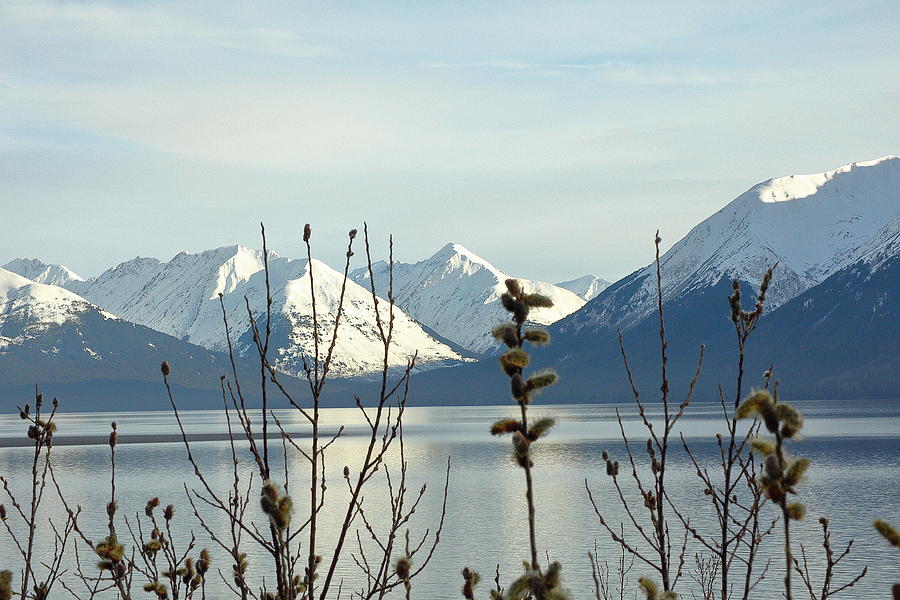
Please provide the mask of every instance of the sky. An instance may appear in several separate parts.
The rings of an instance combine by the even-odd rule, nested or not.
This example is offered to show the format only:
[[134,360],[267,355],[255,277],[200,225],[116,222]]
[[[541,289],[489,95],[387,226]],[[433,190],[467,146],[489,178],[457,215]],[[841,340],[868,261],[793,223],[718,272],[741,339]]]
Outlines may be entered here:
[[614,280],[651,261],[653,232],[660,227],[665,247],[758,181],[787,174],[818,172],[900,151],[900,59],[900,4],[896,0],[715,2],[252,2],[53,2],[5,0],[0,9],[0,264],[22,255],[64,264],[86,277],[138,255],[161,257],[238,243],[259,248],[259,221],[266,223],[270,248],[288,256],[301,256],[303,223],[312,223],[315,254],[336,268],[342,261],[346,231],[368,222],[376,259],[384,255],[388,233],[394,235],[397,260],[422,260],[453,240],[516,276],[558,281],[590,273]]

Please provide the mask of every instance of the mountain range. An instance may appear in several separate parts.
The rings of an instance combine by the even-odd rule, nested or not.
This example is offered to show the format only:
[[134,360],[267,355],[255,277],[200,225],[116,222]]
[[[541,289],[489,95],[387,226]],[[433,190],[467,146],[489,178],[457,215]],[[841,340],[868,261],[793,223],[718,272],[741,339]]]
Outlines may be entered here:
[[[69,283],[69,288],[120,317],[214,351],[227,351],[227,341],[223,316],[224,309],[237,355],[254,356],[256,351],[249,314],[262,324],[266,321],[266,277],[263,252],[237,245],[192,254],[183,252],[166,262],[141,257],[121,264],[92,279]],[[312,305],[310,291],[310,275],[315,281],[319,344],[324,351],[330,341],[329,332],[337,311],[344,276],[320,261],[286,258],[270,252],[268,258],[271,297],[272,363],[286,374],[298,376],[303,374],[303,356],[312,358],[316,350],[312,331]],[[371,292],[347,280],[340,333],[335,349],[332,371],[338,378],[365,375],[381,368],[383,349],[377,332]],[[427,333],[401,310],[395,310],[394,321],[395,334],[390,359],[391,367],[403,367],[410,356],[418,352],[417,364],[423,367],[434,367],[464,360],[462,355]],[[380,310],[383,319],[387,319],[387,303],[382,300]]]
[[[185,391],[191,407],[221,407],[218,374],[231,373],[231,366],[225,354],[210,351],[147,327],[121,319],[79,296],[58,286],[38,283],[0,267],[0,391],[0,409],[8,411],[30,399],[37,384],[50,395],[58,394],[71,402],[70,409],[162,410],[167,407],[160,392],[160,364],[164,359],[174,366],[170,379],[175,389]],[[248,363],[238,361],[238,374],[246,378],[259,378],[259,372]],[[298,394],[303,391],[298,381],[287,381],[287,385]]]
[[[446,338],[473,352],[486,353],[496,346],[490,332],[493,326],[505,318],[505,312],[500,303],[500,296],[506,291],[505,280],[511,276],[459,244],[449,243],[428,259],[412,264],[395,262],[391,273],[390,265],[383,260],[371,265],[377,289],[386,290],[391,275],[393,280],[393,294],[397,305],[411,316]],[[536,324],[549,325],[581,308],[586,300],[578,293],[546,282],[521,279],[524,286],[533,291],[551,297],[554,307],[534,310],[530,316]],[[351,279],[367,286],[370,274],[366,267],[351,272]]]
[[[748,345],[747,370],[751,384],[761,384],[761,373],[773,364],[783,391],[805,397],[857,398],[870,397],[896,398],[900,385],[900,327],[897,320],[900,285],[900,159],[887,157],[873,161],[854,163],[820,174],[775,178],[755,186],[698,225],[660,257],[662,285],[672,388],[684,393],[695,370],[700,344],[705,345],[705,357],[698,398],[716,399],[719,385],[734,381],[737,346],[727,300],[734,278],[740,282],[745,305],[751,308],[765,269],[775,267],[763,317]],[[555,401],[597,401],[629,398],[631,394],[618,341],[619,330],[639,389],[651,394],[661,386],[656,267],[653,262],[613,284],[578,311],[550,327],[553,344],[535,351],[534,364],[556,368],[561,380],[551,393]],[[482,363],[421,377],[415,390],[431,402],[452,402],[458,397],[506,396],[494,364]],[[648,254],[652,253],[652,237],[648,238]]]
[[[757,184],[696,226],[660,257],[673,389],[685,389],[701,343],[707,349],[698,397],[711,398],[734,374],[735,342],[726,299],[736,278],[748,304],[766,269],[776,265],[765,313],[747,348],[750,383],[772,364],[785,392],[811,397],[896,397],[900,384],[900,332],[897,324],[900,241],[900,159],[891,156],[816,174],[779,177]],[[314,278],[317,310],[325,327],[333,321],[344,276],[320,261],[288,258],[235,245],[194,254],[180,253],[167,262],[137,257],[86,281],[62,265],[48,265],[37,259],[15,259],[0,270],[0,388],[45,381],[71,385],[110,381],[141,381],[148,366],[158,373],[158,357],[167,353],[186,362],[184,386],[203,375],[216,384],[227,346],[222,316],[224,311],[239,360],[255,355],[248,313],[265,322],[265,261],[269,262],[273,354],[277,367],[289,376],[301,375],[303,357],[315,352],[311,329],[310,274]],[[428,258],[415,263],[377,263],[350,273],[333,369],[341,390],[362,384],[382,363],[372,304],[372,275],[385,319],[389,278],[393,281],[396,344],[389,359],[398,368],[416,351],[422,372],[413,378],[416,401],[431,403],[501,403],[508,396],[492,356],[498,349],[488,331],[505,316],[498,300],[510,275],[459,244],[449,243]],[[532,321],[549,327],[555,343],[535,351],[534,364],[554,367],[562,382],[546,395],[547,402],[621,400],[630,394],[617,341],[620,330],[638,385],[648,393],[658,387],[659,364],[656,265],[652,263],[612,284],[592,275],[556,284],[522,279],[525,289],[550,296],[555,307],[533,312]],[[652,254],[652,236],[648,236],[648,259]]]

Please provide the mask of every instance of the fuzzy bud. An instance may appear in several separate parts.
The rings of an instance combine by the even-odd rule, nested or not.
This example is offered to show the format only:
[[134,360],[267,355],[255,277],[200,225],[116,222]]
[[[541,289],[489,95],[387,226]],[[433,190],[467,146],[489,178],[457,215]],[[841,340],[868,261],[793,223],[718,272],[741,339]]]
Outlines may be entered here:
[[803,425],[803,421],[802,417],[796,409],[791,405],[787,403],[779,403],[775,408],[775,415],[782,425],[781,430],[782,436],[786,438],[792,438],[799,432]]
[[529,329],[524,332],[524,339],[537,346],[545,345],[550,343],[550,335],[545,329]]
[[784,476],[784,485],[791,487],[799,483],[808,468],[810,464],[810,460],[805,458],[801,458],[794,461],[790,466]]
[[529,432],[531,438],[535,440],[543,436],[556,424],[556,419],[547,417],[539,419],[531,424]]
[[207,572],[210,566],[211,562],[211,558],[208,550],[204,548],[200,553],[200,557],[196,564],[196,569],[198,573],[202,576]]
[[796,503],[791,503],[786,506],[786,509],[788,517],[789,518],[797,521],[802,520],[805,515],[806,508],[803,504],[794,502]]
[[154,509],[159,506],[160,500],[157,496],[148,501],[145,507],[145,513],[148,517],[152,516]]
[[13,596],[12,585],[12,572],[8,570],[0,571],[0,600],[11,600]]
[[745,398],[738,408],[735,415],[739,419],[748,418],[755,414],[760,414],[764,406],[771,406],[772,402],[772,398],[768,391],[762,390],[753,391],[747,398]]
[[779,427],[779,421],[773,405],[769,404],[766,404],[761,407],[760,412],[767,430],[772,433],[778,432]]
[[518,280],[511,278],[505,280],[505,284],[508,291],[511,296],[516,297],[520,296],[522,292],[520,284]]
[[641,577],[638,581],[639,585],[647,600],[658,600],[658,588],[655,582],[646,577]]
[[530,308],[549,308],[553,306],[553,301],[548,296],[534,293],[536,294],[527,294],[522,297],[522,299],[525,305]]
[[169,363],[167,361],[163,361],[160,367],[162,374],[164,377],[168,377],[171,371]]
[[892,546],[900,548],[900,533],[891,524],[884,520],[878,519],[872,524],[875,528]]
[[525,400],[527,392],[526,384],[520,373],[516,373],[510,378],[511,389],[511,393],[514,399],[519,400]]
[[521,429],[521,425],[516,419],[503,419],[494,423],[491,428],[490,431],[492,435],[496,435],[516,432]]
[[553,371],[546,370],[529,377],[526,383],[529,390],[541,390],[544,388],[554,385],[558,380],[558,376]]
[[480,579],[479,573],[467,567],[462,570],[462,576],[465,582],[462,591],[462,596],[468,600],[474,600],[475,596],[474,589]]
[[520,349],[515,348],[508,351],[500,357],[500,362],[506,369],[507,365],[520,369],[527,367],[530,361],[529,354]]
[[268,482],[263,486],[260,500],[262,509],[269,517],[272,523],[277,529],[282,530],[286,529],[290,523],[293,506],[292,499],[288,496],[281,496],[281,492],[275,484]]
[[751,442],[753,450],[759,454],[764,456],[774,454],[776,450],[775,446],[769,441],[764,439],[758,438],[754,438]]
[[412,560],[408,557],[404,556],[397,559],[395,567],[395,572],[400,580],[407,580],[410,575],[412,564]]
[[780,480],[783,474],[777,455],[771,454],[766,457],[764,464],[765,473],[771,480]]
[[521,431],[516,431],[513,436],[513,445],[515,458],[518,464],[523,467],[531,465],[530,454],[530,441],[523,435]]
[[513,323],[502,323],[492,329],[492,335],[496,340],[504,343],[509,348],[520,345],[516,333],[516,325]]

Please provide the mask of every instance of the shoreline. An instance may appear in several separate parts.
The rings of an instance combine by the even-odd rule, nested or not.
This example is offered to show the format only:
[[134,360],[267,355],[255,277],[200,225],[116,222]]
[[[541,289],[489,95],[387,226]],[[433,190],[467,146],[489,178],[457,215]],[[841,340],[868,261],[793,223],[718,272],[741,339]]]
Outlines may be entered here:
[[[183,438],[180,433],[142,434],[125,434],[119,433],[116,445],[129,444],[146,444],[183,443]],[[107,445],[109,440],[109,434],[88,434],[84,435],[68,435],[54,436],[52,446],[82,446]],[[35,445],[33,441],[24,436],[0,437],[0,449],[31,447]],[[229,436],[228,432],[216,433],[187,433],[186,438],[190,442],[229,441]],[[235,443],[240,444],[247,444],[242,432],[235,432]],[[280,432],[269,432],[268,440],[278,440],[282,437]],[[299,432],[287,432],[295,439],[303,439],[309,436]],[[322,431],[321,436],[329,438],[337,433],[336,429],[332,431]],[[341,437],[355,435],[345,430]],[[263,439],[261,434],[254,435],[254,439]]]

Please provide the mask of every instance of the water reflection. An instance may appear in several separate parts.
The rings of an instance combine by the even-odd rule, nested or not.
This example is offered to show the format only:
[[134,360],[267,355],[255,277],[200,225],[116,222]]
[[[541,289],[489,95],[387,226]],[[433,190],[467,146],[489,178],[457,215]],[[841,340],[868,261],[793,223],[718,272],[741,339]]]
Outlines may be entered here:
[[[528,551],[522,474],[512,461],[507,439],[491,439],[486,430],[494,419],[514,413],[511,407],[410,408],[406,426],[406,453],[411,465],[411,491],[428,482],[429,489],[412,523],[421,534],[436,524],[447,457],[452,456],[451,491],[445,528],[431,567],[415,584],[415,598],[457,598],[462,566],[477,567],[487,581],[498,563],[505,582],[515,578]],[[832,516],[834,542],[857,538],[847,568],[869,564],[871,574],[846,597],[880,599],[898,574],[890,549],[870,527],[875,516],[899,520],[900,415],[891,403],[798,403],[807,416],[806,436],[796,451],[814,461],[801,493],[811,517],[796,527],[796,541],[818,552],[820,543],[817,516]],[[599,456],[604,448],[618,458],[624,457],[613,406],[537,407],[534,413],[554,413],[561,421],[550,437],[536,447],[535,468],[539,544],[564,564],[564,580],[576,598],[588,598],[592,585],[586,553],[597,540],[601,556],[615,562],[618,550],[601,528],[585,495],[585,478],[612,523],[624,520]],[[181,443],[122,444],[118,449],[118,498],[122,513],[132,519],[153,495],[180,508],[175,519],[192,529],[204,545],[209,543],[191,515],[184,485],[198,487]],[[109,471],[107,446],[84,444],[54,448],[56,470],[70,502],[84,506],[84,529],[98,539],[104,533]],[[320,520],[325,549],[333,542],[346,509],[347,494],[340,475],[344,465],[357,469],[367,442],[361,435],[363,424],[356,409],[331,409],[324,411],[327,428],[348,422],[348,435],[330,448],[328,455],[328,504]],[[174,432],[174,421],[169,413],[124,413],[113,415],[60,415],[61,435],[105,436],[114,417],[124,438],[130,432]],[[693,524],[702,529],[714,525],[714,516],[707,512],[695,474],[678,443],[674,445],[670,472],[670,492],[675,502],[690,512]],[[718,406],[698,405],[680,428],[702,461],[715,462],[713,435],[718,428]],[[194,453],[214,489],[226,492],[231,478],[231,451],[226,441],[195,442]],[[9,478],[15,493],[25,493],[31,464],[26,448],[1,448],[0,473]],[[196,411],[183,415],[190,433],[219,433],[225,429],[224,415],[214,411]],[[389,512],[379,502],[386,492],[384,480],[376,476],[366,498],[375,525],[384,525]],[[309,483],[304,459],[295,452],[289,454],[292,489],[302,490]],[[349,555],[340,564],[337,574],[351,590],[362,579]],[[777,598],[778,568],[775,563],[757,598]],[[21,420],[0,418],[0,438],[22,435]],[[303,418],[289,411],[279,416],[291,431],[305,432]],[[221,550],[213,548],[213,566],[227,574],[231,567]],[[627,433],[641,431],[630,407],[622,406]],[[50,495],[46,517],[59,521],[65,513]],[[9,561],[14,556],[10,540],[0,537],[0,556]],[[250,551],[251,571],[266,564],[262,551]],[[213,527],[225,525],[224,517],[205,511]],[[632,584],[647,571],[636,564],[631,574]],[[309,507],[298,501],[296,519],[307,514]],[[246,451],[241,449],[243,471],[251,470]],[[284,469],[279,455],[273,468]]]

